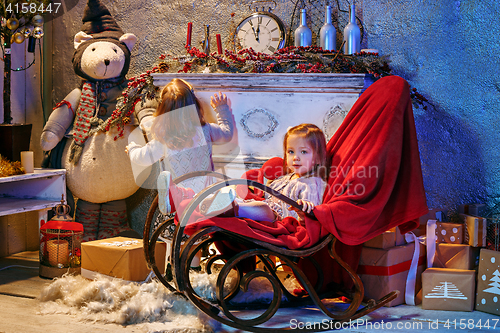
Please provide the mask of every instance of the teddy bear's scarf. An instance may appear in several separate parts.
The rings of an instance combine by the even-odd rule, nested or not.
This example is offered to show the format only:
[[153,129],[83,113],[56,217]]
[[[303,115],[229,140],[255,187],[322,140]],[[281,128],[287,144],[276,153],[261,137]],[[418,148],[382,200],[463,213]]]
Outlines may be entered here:
[[101,92],[111,88],[122,83],[124,79],[120,78],[120,80],[91,82],[89,81],[84,81],[82,87],[82,91],[79,106],[75,116],[73,139],[70,148],[69,161],[76,165],[80,158],[83,151],[84,145],[90,134],[90,131],[92,127],[100,125],[103,121],[97,117],[99,111],[101,100]]

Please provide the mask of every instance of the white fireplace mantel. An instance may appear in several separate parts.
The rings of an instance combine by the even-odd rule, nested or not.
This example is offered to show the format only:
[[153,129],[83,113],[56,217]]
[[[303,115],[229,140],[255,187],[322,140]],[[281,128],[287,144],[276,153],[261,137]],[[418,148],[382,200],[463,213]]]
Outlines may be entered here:
[[214,146],[214,162],[217,169],[223,169],[231,177],[240,177],[245,170],[258,167],[270,157],[283,155],[282,140],[288,128],[303,123],[313,123],[320,127],[329,139],[337,129],[360,94],[372,83],[371,76],[363,74],[279,74],[269,73],[263,74],[249,73],[241,74],[211,73],[207,74],[191,73],[154,73],[154,84],[161,87],[167,84],[174,78],[181,78],[193,85],[197,96],[201,102],[209,121],[215,121],[215,115],[210,106],[210,96],[220,91],[228,96],[236,125],[236,132],[231,142],[223,145]]

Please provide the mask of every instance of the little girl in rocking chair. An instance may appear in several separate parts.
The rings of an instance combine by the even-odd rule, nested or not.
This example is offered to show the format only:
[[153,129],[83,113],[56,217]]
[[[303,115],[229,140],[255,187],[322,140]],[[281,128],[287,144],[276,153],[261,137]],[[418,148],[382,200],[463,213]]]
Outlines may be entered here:
[[234,199],[234,194],[230,191],[219,191],[214,196],[205,198],[200,205],[200,213],[213,216],[225,211],[233,205],[234,209],[234,216],[252,219],[258,221],[267,221],[271,222],[291,215],[300,221],[304,220],[304,212],[310,213],[316,205],[321,204],[328,174],[328,165],[326,155],[326,140],[324,134],[315,124],[301,124],[289,129],[285,135],[283,144],[284,150],[283,167],[285,174],[272,182],[269,187],[287,196],[303,206],[302,211],[289,208],[287,204],[272,196],[266,197],[264,201]]

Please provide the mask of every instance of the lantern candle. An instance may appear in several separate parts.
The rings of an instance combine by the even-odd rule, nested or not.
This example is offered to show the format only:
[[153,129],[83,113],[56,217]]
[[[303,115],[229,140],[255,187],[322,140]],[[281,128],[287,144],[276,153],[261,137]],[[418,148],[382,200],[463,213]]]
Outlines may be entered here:
[[216,38],[217,44],[218,54],[222,54],[222,47],[221,40],[221,36],[220,34],[216,34]]
[[49,257],[49,262],[51,266],[58,266],[58,264],[67,265],[68,263],[68,258],[69,254],[68,249],[68,241],[64,240],[53,239],[47,242],[47,249]]
[[187,37],[186,47],[189,48],[191,47],[191,43],[192,27],[192,22],[188,22]]

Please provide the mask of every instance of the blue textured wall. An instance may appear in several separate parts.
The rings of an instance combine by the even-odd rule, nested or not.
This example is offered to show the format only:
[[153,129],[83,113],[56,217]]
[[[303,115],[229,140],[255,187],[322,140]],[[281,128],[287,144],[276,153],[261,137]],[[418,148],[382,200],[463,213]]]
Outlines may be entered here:
[[412,87],[416,87],[435,106],[425,110],[421,108],[414,110],[421,155],[425,187],[430,208],[451,207],[465,203],[483,202],[492,205],[496,204],[500,195],[500,180],[499,163],[500,158],[499,141],[500,117],[498,111],[500,99],[500,65],[499,25],[500,5],[497,0],[456,1],[446,0],[437,1],[413,0],[387,1],[363,0],[362,15],[366,31],[364,47],[379,49],[381,53],[390,55],[391,63],[394,73],[407,79]]
[[[491,206],[500,201],[499,142],[500,121],[497,110],[500,97],[499,61],[500,5],[497,0],[356,0],[358,16],[363,20],[365,33],[362,47],[379,49],[381,54],[390,55],[395,74],[404,77],[436,107],[425,110],[414,109],[429,208],[453,207],[465,203],[484,202]],[[187,22],[193,21],[193,42],[197,43],[203,38],[202,26],[209,23],[213,32],[221,33],[224,41],[230,32],[230,13],[235,12],[236,23],[249,14],[248,4],[252,1],[236,2],[232,0],[200,0],[155,1],[151,2],[131,0],[116,1],[102,0],[108,7],[124,31],[135,33],[139,39],[133,51],[130,76],[143,72],[157,62],[158,55],[162,53],[181,54],[185,43]],[[72,37],[81,29],[81,17],[86,1],[81,0],[76,7],[62,17],[54,20],[53,63],[54,91],[53,102],[57,104],[79,82],[70,65],[73,49]],[[274,11],[289,28],[294,1],[278,0]],[[338,33],[346,23],[347,13],[338,14],[337,1],[329,0],[338,16]],[[338,0],[342,10],[348,10],[348,0]],[[310,6],[313,2],[304,1]]]

